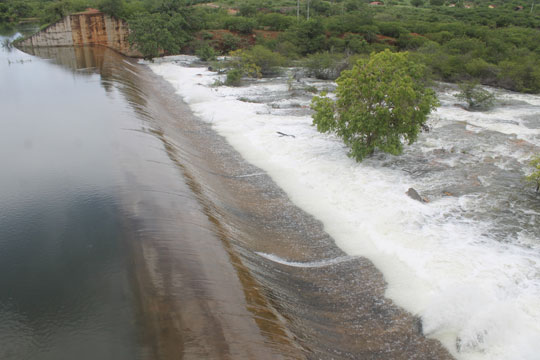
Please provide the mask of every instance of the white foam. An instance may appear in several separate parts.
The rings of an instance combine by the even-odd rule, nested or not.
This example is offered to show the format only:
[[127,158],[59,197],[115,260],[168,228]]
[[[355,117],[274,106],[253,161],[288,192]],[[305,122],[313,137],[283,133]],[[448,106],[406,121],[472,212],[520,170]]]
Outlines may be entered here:
[[348,256],[344,256],[335,258],[309,262],[300,262],[290,261],[282,258],[276,255],[259,252],[257,252],[258,255],[274,262],[284,265],[293,267],[306,268],[316,268],[332,266],[338,264],[354,259],[355,257]]
[[[266,171],[279,186],[285,190],[293,202],[323,222],[326,230],[349,256],[366,256],[383,272],[388,285],[386,295],[409,311],[422,317],[426,334],[441,340],[457,359],[537,359],[540,351],[540,256],[536,250],[514,244],[504,244],[489,238],[490,224],[476,222],[459,216],[466,208],[475,208],[476,196],[446,197],[426,205],[411,199],[404,194],[416,182],[400,171],[378,166],[372,160],[359,164],[347,157],[345,147],[336,137],[317,133],[309,116],[275,116],[266,105],[239,101],[238,97],[260,94],[264,91],[287,91],[269,84],[238,88],[211,87],[218,76],[202,68],[191,68],[165,63],[149,65],[152,70],[170,82],[200,118],[212,124],[248,161]],[[489,121],[471,119],[469,115],[453,107],[456,117],[451,117],[449,109],[439,110],[436,115],[448,124],[460,119],[485,128],[529,135],[529,131],[518,127],[494,129]],[[277,131],[292,135],[296,138],[276,135]],[[280,258],[281,263],[300,266]]]

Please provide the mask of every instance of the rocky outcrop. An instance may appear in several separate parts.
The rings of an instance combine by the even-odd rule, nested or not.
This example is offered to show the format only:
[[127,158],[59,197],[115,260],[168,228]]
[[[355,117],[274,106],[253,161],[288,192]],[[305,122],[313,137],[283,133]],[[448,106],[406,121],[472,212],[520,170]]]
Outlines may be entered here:
[[413,188],[409,188],[406,194],[413,199],[423,203],[428,201],[426,199],[421,197],[419,193]]
[[79,13],[72,14],[49,26],[28,38],[20,42],[17,46],[22,48],[29,47],[33,48],[38,47],[73,46],[96,45],[106,46],[124,55],[134,57],[139,57],[142,55],[130,46],[128,39],[129,31],[127,23],[123,20],[114,18],[95,9],[87,9],[87,11]]

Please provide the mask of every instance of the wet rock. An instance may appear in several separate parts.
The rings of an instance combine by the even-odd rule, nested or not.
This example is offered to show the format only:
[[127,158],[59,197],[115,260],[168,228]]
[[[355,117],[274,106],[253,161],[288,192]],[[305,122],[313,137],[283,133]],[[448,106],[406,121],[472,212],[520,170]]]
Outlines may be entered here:
[[452,104],[456,107],[460,108],[464,110],[469,111],[470,109],[466,106],[462,104],[456,103]]
[[428,201],[425,200],[427,199],[422,198],[417,191],[413,188],[409,188],[406,194],[413,199],[423,203]]

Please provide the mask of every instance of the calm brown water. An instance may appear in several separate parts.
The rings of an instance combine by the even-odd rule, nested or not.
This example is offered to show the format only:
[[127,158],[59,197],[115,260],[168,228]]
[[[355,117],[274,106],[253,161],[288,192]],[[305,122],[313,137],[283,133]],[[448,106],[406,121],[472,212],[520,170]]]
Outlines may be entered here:
[[[77,66],[67,67],[14,50],[0,49],[0,164],[2,169],[0,177],[0,359],[134,359],[143,357],[146,351],[139,343],[140,334],[134,293],[131,286],[125,249],[123,223],[119,198],[118,145],[117,137],[123,122],[128,121],[126,105],[114,101],[115,91],[104,91],[105,81],[95,70],[77,71]],[[72,64],[86,67],[95,66],[95,58],[86,60],[72,57]]]
[[[87,358],[92,359],[262,359],[269,358],[376,359],[444,359],[450,357],[437,342],[423,338],[417,319],[400,310],[383,297],[385,285],[380,273],[366,259],[345,257],[316,221],[295,207],[265,173],[244,162],[224,141],[191,114],[169,85],[141,65],[102,48],[63,48],[34,50],[34,57],[16,50],[0,54],[2,121],[0,151],[3,171],[0,186],[0,358],[27,359]],[[282,264],[259,254],[273,254],[290,262]]]

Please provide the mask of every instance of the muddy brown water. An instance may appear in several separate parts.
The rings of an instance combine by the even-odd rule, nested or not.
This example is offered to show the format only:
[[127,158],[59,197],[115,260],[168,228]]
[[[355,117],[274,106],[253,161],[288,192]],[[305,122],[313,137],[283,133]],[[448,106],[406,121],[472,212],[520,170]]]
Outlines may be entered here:
[[[56,321],[39,323],[43,311],[41,291],[60,293],[63,285],[76,292],[80,284],[96,278],[95,269],[71,273],[72,282],[66,284],[53,273],[52,281],[59,288],[22,291],[17,298],[0,296],[1,310],[10,302],[15,310],[0,312],[0,317],[26,316],[25,328],[40,327],[53,336],[39,338],[30,330],[21,335],[26,345],[5,350],[10,338],[10,324],[0,326],[0,354],[13,358],[43,359],[43,349],[70,358],[131,359],[451,359],[437,341],[424,338],[419,320],[403,311],[384,297],[385,283],[382,276],[367,259],[345,257],[317,220],[298,209],[264,172],[245,162],[220,136],[194,116],[170,86],[146,67],[102,47],[26,49],[32,56],[15,51],[3,56],[9,60],[10,88],[22,86],[20,75],[41,85],[21,92],[26,96],[13,107],[12,115],[24,107],[34,111],[23,111],[28,128],[39,127],[32,138],[24,131],[13,131],[19,145],[31,142],[34,150],[42,137],[50,138],[46,145],[54,147],[57,140],[66,146],[57,151],[43,150],[61,164],[34,166],[44,155],[35,151],[27,165],[37,180],[49,175],[53,208],[63,206],[72,189],[93,189],[83,202],[93,217],[77,211],[66,211],[61,218],[83,221],[83,227],[73,220],[74,233],[63,241],[66,245],[74,238],[86,238],[81,247],[101,239],[115,271],[105,271],[101,283],[110,283],[111,272],[118,278],[116,285],[87,288],[76,302],[68,297],[60,307],[57,296],[44,297],[59,316],[68,308],[74,314],[92,307],[99,308],[86,317],[98,317],[97,325],[83,331],[71,318],[60,316]],[[13,206],[2,206],[0,229],[27,228],[26,196],[3,192]],[[99,253],[78,258],[68,251],[58,254],[75,270],[104,255]],[[33,235],[18,234],[6,241],[39,242],[43,230],[37,226]],[[19,302],[30,302],[33,314],[18,314]],[[21,170],[19,175],[5,177],[12,187],[27,174]],[[75,340],[58,329],[71,328],[82,333]],[[1,277],[2,294],[17,285]],[[91,339],[82,357],[77,346],[86,338]],[[21,261],[31,267],[36,260],[21,253]],[[19,168],[12,159],[3,159],[4,168]],[[53,114],[42,103],[51,103],[62,108]],[[278,263],[260,253],[284,258],[290,263]],[[58,228],[57,219],[43,219],[49,227]],[[41,181],[35,181],[34,191],[43,192]],[[1,94],[4,101],[14,95],[9,90]],[[109,298],[118,288],[122,289],[114,301]],[[47,252],[52,245],[45,241],[42,251]],[[72,185],[66,186],[64,177],[71,176]],[[18,266],[10,276],[21,277]],[[49,210],[32,208],[40,214]],[[18,208],[19,216],[8,213]],[[48,270],[49,262],[41,267]]]

